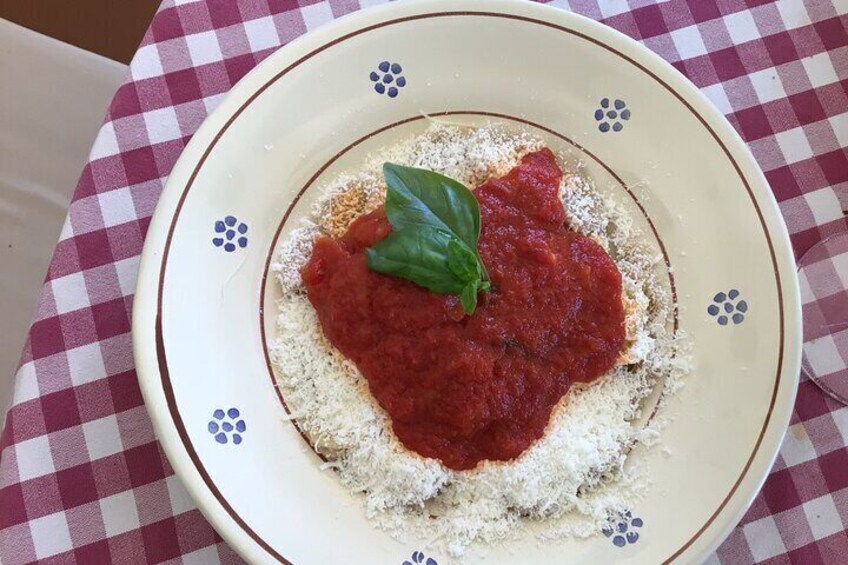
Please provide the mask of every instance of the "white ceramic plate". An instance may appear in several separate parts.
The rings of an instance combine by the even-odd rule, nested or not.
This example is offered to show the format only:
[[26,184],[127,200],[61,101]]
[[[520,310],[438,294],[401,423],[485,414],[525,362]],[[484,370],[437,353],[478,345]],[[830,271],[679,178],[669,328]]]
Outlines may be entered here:
[[[424,128],[423,114],[451,114],[464,121],[492,120],[522,125],[583,159],[599,187],[629,204],[635,220],[665,254],[676,288],[680,326],[693,340],[696,371],[666,409],[673,421],[662,437],[671,457],[656,449],[632,453],[649,467],[653,481],[645,501],[632,511],[625,534],[540,544],[529,538],[502,548],[472,548],[464,563],[477,564],[701,561],[734,526],[767,476],[789,419],[799,372],[799,298],[793,258],[778,207],[752,157],[726,121],[682,75],[646,49],[611,29],[563,11],[525,2],[420,0],[388,5],[340,19],[279,50],[243,79],[203,124],[173,169],[147,235],[135,301],[134,342],[138,372],[147,406],[171,463],[199,506],[223,537],[248,560],[260,562],[387,564],[453,562],[425,538],[399,543],[369,524],[360,505],[319,462],[284,413],[269,372],[264,345],[275,329],[270,321],[276,284],[266,278],[269,252],[314,199],[321,182],[357,165],[367,152]],[[392,75],[392,82],[376,88],[372,75]]]

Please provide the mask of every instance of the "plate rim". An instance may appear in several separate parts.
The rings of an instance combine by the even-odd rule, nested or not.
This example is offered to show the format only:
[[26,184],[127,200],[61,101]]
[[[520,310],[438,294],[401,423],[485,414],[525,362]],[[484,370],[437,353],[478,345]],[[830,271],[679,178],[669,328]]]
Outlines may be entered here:
[[[272,558],[281,563],[291,563],[252,530],[216,490],[183,427],[167,376],[159,307],[170,240],[185,197],[201,167],[220,138],[246,107],[286,72],[340,41],[379,27],[416,19],[464,15],[506,17],[556,28],[588,40],[639,67],[672,93],[700,120],[730,160],[748,192],[769,245],[781,312],[781,345],[771,403],[753,451],[733,487],[704,525],[665,562],[673,561],[685,553],[706,532],[737,493],[742,481],[750,479],[754,461],[765,453],[765,460],[759,464],[754,487],[746,493],[740,510],[727,517],[724,527],[716,531],[696,557],[705,557],[722,542],[739,521],[763,485],[777,455],[791,414],[800,373],[800,294],[788,232],[774,196],[746,144],[702,92],[662,58],[626,35],[588,18],[555,7],[516,0],[475,0],[473,9],[448,9],[438,0],[407,0],[357,11],[337,19],[281,47],[253,69],[227,92],[220,105],[205,119],[179,157],[163,189],[150,224],[141,257],[133,310],[132,339],[139,384],[157,436],[172,466],[203,514],[240,554],[251,561]],[[253,81],[268,69],[282,69],[256,89]],[[315,47],[289,65],[284,63],[297,48]],[[768,430],[780,430],[766,453],[762,444]],[[620,44],[615,47],[597,38],[606,35]],[[633,57],[641,58],[655,69],[648,68]],[[766,215],[778,224],[769,227]],[[784,409],[777,412],[778,400]]]

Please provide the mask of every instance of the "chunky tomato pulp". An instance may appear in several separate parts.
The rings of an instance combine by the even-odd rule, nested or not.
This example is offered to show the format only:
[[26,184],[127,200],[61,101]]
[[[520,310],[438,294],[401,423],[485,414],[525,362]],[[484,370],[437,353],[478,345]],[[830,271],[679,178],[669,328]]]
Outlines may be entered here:
[[341,239],[319,238],[302,277],[326,338],[359,368],[376,400],[390,416],[395,434],[406,447],[422,455],[438,459],[453,470],[471,469],[483,460],[511,460],[519,455],[544,433],[553,409],[574,382],[592,382],[613,367],[625,338],[621,275],[610,257],[595,241],[564,228],[564,212],[557,195],[562,173],[549,149],[529,154],[506,176],[486,182],[474,191],[480,205],[482,225],[479,250],[490,275],[494,291],[480,294],[476,313],[465,317],[456,297],[436,294],[407,281],[369,271],[363,251],[392,232],[382,208],[355,221]]

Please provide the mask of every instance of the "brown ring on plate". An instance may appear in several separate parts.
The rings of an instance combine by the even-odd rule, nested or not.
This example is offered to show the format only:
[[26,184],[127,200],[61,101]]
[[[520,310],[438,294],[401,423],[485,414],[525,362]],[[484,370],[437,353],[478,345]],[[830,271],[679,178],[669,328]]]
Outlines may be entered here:
[[[260,288],[259,325],[263,351],[269,376],[273,387],[287,415],[292,415],[280,387],[276,381],[274,368],[270,356],[265,328],[264,300],[271,263],[278,245],[278,239],[294,207],[325,170],[349,151],[367,140],[396,127],[428,118],[428,116],[419,115],[391,123],[361,137],[351,143],[325,162],[301,188],[294,197],[285,212],[273,236],[266,260]],[[677,334],[679,327],[677,292],[673,271],[666,248],[651,218],[636,195],[610,167],[591,152],[561,133],[531,121],[511,115],[483,111],[467,110],[434,112],[429,117],[442,117],[462,115],[481,116],[513,121],[538,129],[556,137],[583,152],[604,168],[633,200],[648,223],[661,251],[665,265],[672,296],[673,332]],[[295,418],[290,418],[290,421],[307,444],[317,456],[326,462],[326,457],[318,450]],[[656,415],[660,403],[657,403],[645,423],[646,426]]]

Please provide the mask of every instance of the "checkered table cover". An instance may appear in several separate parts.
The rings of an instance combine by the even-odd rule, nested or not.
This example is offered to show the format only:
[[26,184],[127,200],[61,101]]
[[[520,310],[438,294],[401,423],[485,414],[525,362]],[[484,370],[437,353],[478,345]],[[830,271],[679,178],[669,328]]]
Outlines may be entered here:
[[[0,562],[9,565],[28,563],[232,563],[240,561],[203,518],[172,471],[155,438],[134,372],[129,319],[142,243],[164,181],[188,139],[234,83],[282,44],[339,16],[383,0],[199,0],[166,0],[155,16],[131,64],[129,77],[117,92],[81,176],[53,258],[16,377],[14,397],[0,441]],[[722,111],[745,140],[762,167],[786,219],[797,257],[825,236],[847,229],[848,189],[848,0],[743,1],[559,0],[550,4],[599,20],[642,42],[687,75]],[[848,563],[848,409],[825,396],[812,382],[802,379],[790,428],[770,477],[739,525],[708,563]]]

